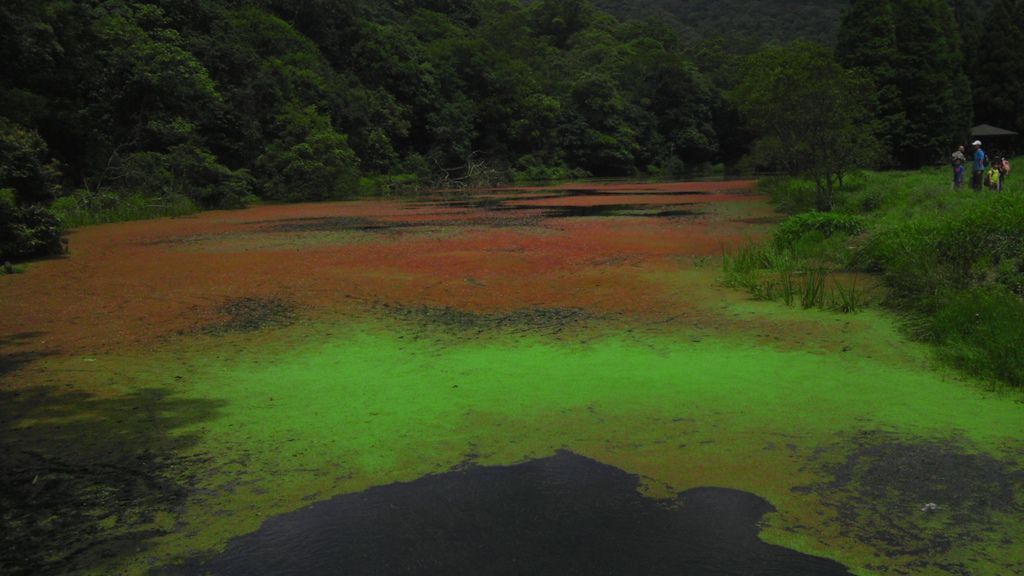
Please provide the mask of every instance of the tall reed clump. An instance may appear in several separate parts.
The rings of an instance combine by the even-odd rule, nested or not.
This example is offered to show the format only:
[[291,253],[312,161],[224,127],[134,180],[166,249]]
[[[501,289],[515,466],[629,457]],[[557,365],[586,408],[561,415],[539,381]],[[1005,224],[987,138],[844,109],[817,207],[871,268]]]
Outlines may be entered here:
[[863,231],[865,224],[858,216],[813,212],[792,217],[777,228],[771,241],[758,244],[751,243],[734,252],[723,254],[724,283],[729,286],[745,289],[759,300],[779,300],[790,306],[798,304],[805,309],[813,308],[830,309],[843,312],[856,312],[867,304],[868,296],[862,285],[858,286],[855,279],[848,280],[836,274],[847,269],[850,262],[848,240]]

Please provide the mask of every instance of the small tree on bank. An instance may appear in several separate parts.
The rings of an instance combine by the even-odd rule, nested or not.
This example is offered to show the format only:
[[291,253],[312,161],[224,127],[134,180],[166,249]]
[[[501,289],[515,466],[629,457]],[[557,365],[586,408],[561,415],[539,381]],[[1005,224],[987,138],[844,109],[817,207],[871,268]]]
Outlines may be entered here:
[[869,165],[877,159],[879,147],[873,128],[874,117],[871,113],[872,87],[870,81],[841,67],[828,49],[811,42],[798,42],[782,47],[767,47],[748,60],[743,79],[732,95],[739,110],[745,115],[758,136],[754,144],[754,159],[761,164],[783,169],[792,175],[808,177],[814,181],[816,188],[816,208],[821,211],[829,211],[834,207],[836,192],[842,185],[844,176],[852,169]]

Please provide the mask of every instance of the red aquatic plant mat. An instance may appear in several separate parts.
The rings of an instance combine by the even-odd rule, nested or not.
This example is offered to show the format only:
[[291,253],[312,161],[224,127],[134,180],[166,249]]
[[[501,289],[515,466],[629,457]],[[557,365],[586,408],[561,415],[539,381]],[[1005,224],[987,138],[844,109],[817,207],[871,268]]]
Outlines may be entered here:
[[156,340],[197,331],[216,332],[225,326],[257,329],[265,325],[283,325],[302,316],[363,313],[383,305],[440,307],[482,313],[532,308],[574,308],[594,313],[668,317],[693,308],[695,295],[682,293],[667,277],[702,257],[712,256],[766,230],[748,219],[772,215],[764,199],[749,192],[750,182],[569,185],[526,193],[507,190],[433,194],[409,200],[371,200],[318,204],[262,206],[240,211],[207,212],[194,217],[96,226],[71,232],[69,257],[32,264],[26,273],[0,278],[0,336],[6,347],[20,353],[38,350],[89,354],[151,345]]

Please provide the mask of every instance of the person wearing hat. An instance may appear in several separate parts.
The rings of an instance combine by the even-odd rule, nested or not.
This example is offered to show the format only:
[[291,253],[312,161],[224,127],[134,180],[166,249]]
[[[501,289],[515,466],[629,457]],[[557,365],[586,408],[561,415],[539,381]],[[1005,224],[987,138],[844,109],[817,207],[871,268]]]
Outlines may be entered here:
[[982,188],[985,169],[986,154],[983,150],[981,141],[976,140],[972,144],[974,148],[974,155],[972,179],[972,189],[981,190]]

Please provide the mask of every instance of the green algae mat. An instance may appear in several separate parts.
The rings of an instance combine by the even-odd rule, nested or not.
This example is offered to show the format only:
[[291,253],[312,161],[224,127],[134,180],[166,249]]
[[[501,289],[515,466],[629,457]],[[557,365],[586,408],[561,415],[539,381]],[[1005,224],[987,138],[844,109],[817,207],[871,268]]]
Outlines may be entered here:
[[[33,264],[25,274],[0,277],[2,434],[3,573],[163,574],[221,572],[215,559],[248,536],[281,525],[279,519],[359,494],[428,482],[427,499],[448,498],[444,490],[471,491],[467,470],[510,470],[571,455],[587,464],[560,473],[566,482],[614,468],[617,486],[649,502],[699,508],[690,495],[712,488],[749,493],[768,503],[755,517],[757,539],[778,549],[834,561],[856,574],[1011,574],[1024,572],[1024,405],[1021,395],[967,380],[936,366],[927,348],[903,340],[892,319],[879,312],[842,315],[754,302],[719,285],[713,259],[722,249],[766,234],[773,214],[745,182],[567,186],[543,191],[493,191],[466,196],[277,207],[84,229],[73,234],[71,258]],[[629,539],[609,525],[602,542]],[[379,573],[417,573],[396,569],[383,557]],[[508,568],[488,566],[479,573],[507,573]],[[458,524],[460,516],[440,517],[439,524]]]

